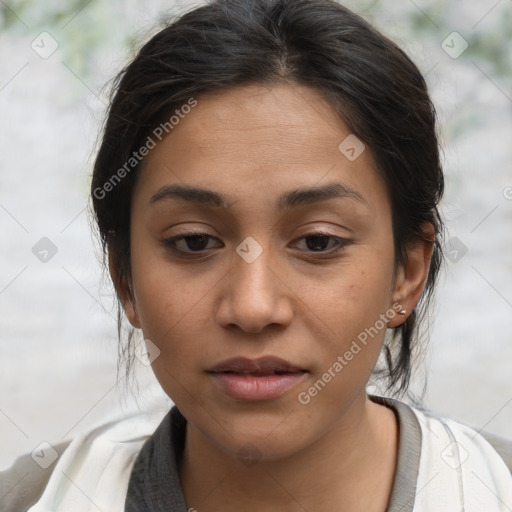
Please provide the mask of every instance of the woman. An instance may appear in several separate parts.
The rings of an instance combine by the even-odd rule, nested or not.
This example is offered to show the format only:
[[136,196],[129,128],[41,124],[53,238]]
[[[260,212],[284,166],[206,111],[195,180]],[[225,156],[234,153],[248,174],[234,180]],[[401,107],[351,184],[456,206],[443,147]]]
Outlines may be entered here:
[[[63,454],[49,470],[11,489],[5,509],[141,511],[330,510],[383,512],[458,510],[501,511],[512,507],[512,477],[503,457],[481,434],[466,426],[397,401],[407,390],[421,319],[426,315],[442,261],[442,222],[437,208],[445,187],[439,158],[435,113],[422,75],[402,50],[349,10],[330,0],[217,0],[186,14],[153,37],[119,76],[92,176],[91,197],[105,255],[120,304],[118,328],[121,339],[123,311],[133,328],[141,331],[155,376],[175,405],[165,417],[141,414],[94,430],[57,449]],[[391,398],[368,395],[366,389],[372,374],[385,380]],[[23,471],[30,473],[27,463],[21,462],[2,478],[6,493]],[[133,329],[126,350],[134,355]],[[386,368],[376,365],[382,353]]]

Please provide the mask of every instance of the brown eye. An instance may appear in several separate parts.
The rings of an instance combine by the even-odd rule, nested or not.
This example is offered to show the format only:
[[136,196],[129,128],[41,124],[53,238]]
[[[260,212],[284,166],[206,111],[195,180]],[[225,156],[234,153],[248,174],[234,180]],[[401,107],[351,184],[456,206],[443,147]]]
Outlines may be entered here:
[[205,249],[208,242],[208,235],[195,235],[191,236],[183,237],[183,238],[188,248],[193,251],[199,251]]
[[[316,253],[329,254],[338,252],[344,249],[349,244],[348,240],[322,232],[315,232],[297,239],[300,241],[305,240],[306,251]],[[298,242],[293,245],[297,246]]]
[[322,251],[326,249],[332,239],[325,235],[312,235],[305,238],[308,249],[315,251]]
[[163,240],[162,242],[166,247],[170,247],[174,251],[179,253],[188,254],[198,253],[208,249],[208,244],[210,240],[217,240],[213,237],[204,233],[189,232]]

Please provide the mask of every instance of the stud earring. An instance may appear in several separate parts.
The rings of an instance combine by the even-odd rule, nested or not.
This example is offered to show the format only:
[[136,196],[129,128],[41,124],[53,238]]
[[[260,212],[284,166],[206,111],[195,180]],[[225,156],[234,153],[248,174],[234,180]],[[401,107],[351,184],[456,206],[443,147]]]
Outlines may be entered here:
[[405,315],[407,313],[406,310],[402,310],[398,313],[401,315]]

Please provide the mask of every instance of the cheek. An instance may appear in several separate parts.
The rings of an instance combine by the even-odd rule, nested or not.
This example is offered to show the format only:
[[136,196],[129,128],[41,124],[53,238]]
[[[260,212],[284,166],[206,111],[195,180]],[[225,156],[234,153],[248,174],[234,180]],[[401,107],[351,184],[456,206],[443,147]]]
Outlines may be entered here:
[[385,312],[388,307],[392,290],[392,278],[393,266],[392,253],[386,250],[380,251],[373,247],[367,247],[358,251],[357,257],[350,260],[346,266],[340,266],[335,275],[320,284],[316,283],[309,287],[307,301],[313,309],[319,312],[328,325],[333,325],[340,329],[343,325],[343,332],[352,335],[356,335],[358,331],[374,323],[381,313]]
[[[185,331],[191,339],[197,339],[196,334],[201,330],[201,323],[196,320],[207,318],[200,312],[208,289],[208,282],[199,287],[197,280],[192,280],[194,284],[187,277],[187,272],[167,261],[161,248],[156,248],[154,240],[147,240],[143,243],[135,243],[132,247],[132,273],[137,309],[141,324],[144,337],[155,343],[159,348],[162,354],[169,352],[171,356],[179,356],[178,342]],[[133,238],[138,241],[142,238]],[[175,357],[169,359],[175,361]]]
[[[160,350],[159,356],[152,362],[152,369],[163,390],[176,403],[185,403],[191,400],[189,392],[196,389],[194,377],[201,372],[202,357],[207,341],[207,333],[212,331],[207,324],[212,317],[208,301],[208,287],[191,283],[168,265],[163,265],[159,268],[156,263],[152,266],[147,266],[148,270],[142,272],[138,282],[134,281],[137,290],[138,310],[144,338],[152,341]],[[200,401],[197,392],[193,392],[195,399]]]
[[208,307],[208,282],[190,282],[173,272],[161,273],[153,266],[135,286],[137,290],[137,306],[144,335],[159,344],[162,351],[169,351],[178,352],[178,347],[183,347],[200,344],[211,316],[211,312]]
[[391,279],[393,268],[392,248],[388,251],[380,251],[369,247],[365,250],[360,250],[358,258],[344,268],[330,280],[325,281],[320,287],[318,283],[310,287],[305,304],[314,312],[307,329],[316,335],[316,351],[319,363],[316,378],[330,372],[325,378],[329,383],[330,392],[325,393],[326,400],[330,394],[333,399],[339,400],[339,390],[361,387],[371,374],[379,355],[387,328],[386,321],[396,314],[390,308],[392,285]]

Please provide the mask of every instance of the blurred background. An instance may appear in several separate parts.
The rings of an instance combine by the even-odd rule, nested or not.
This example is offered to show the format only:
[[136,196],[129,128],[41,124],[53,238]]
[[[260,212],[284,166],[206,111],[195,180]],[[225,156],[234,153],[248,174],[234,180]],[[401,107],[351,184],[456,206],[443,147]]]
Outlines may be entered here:
[[[157,384],[149,368],[140,363],[136,368],[138,387],[124,385],[122,370],[117,376],[116,310],[112,286],[101,272],[99,244],[91,228],[86,208],[94,152],[107,103],[108,81],[126,64],[140,45],[156,32],[165,20],[204,2],[131,0],[125,1],[74,0],[45,2],[2,0],[0,4],[0,377],[0,470],[9,466],[19,454],[30,452],[43,441],[57,442],[139,408],[167,408],[170,403]],[[439,116],[447,190],[441,207],[448,229],[446,238],[447,268],[440,281],[425,360],[413,383],[419,391],[428,373],[428,385],[424,405],[435,412],[512,440],[512,4],[510,0],[450,1],[424,0],[352,1],[341,1],[396,41],[415,61],[425,75]]]

